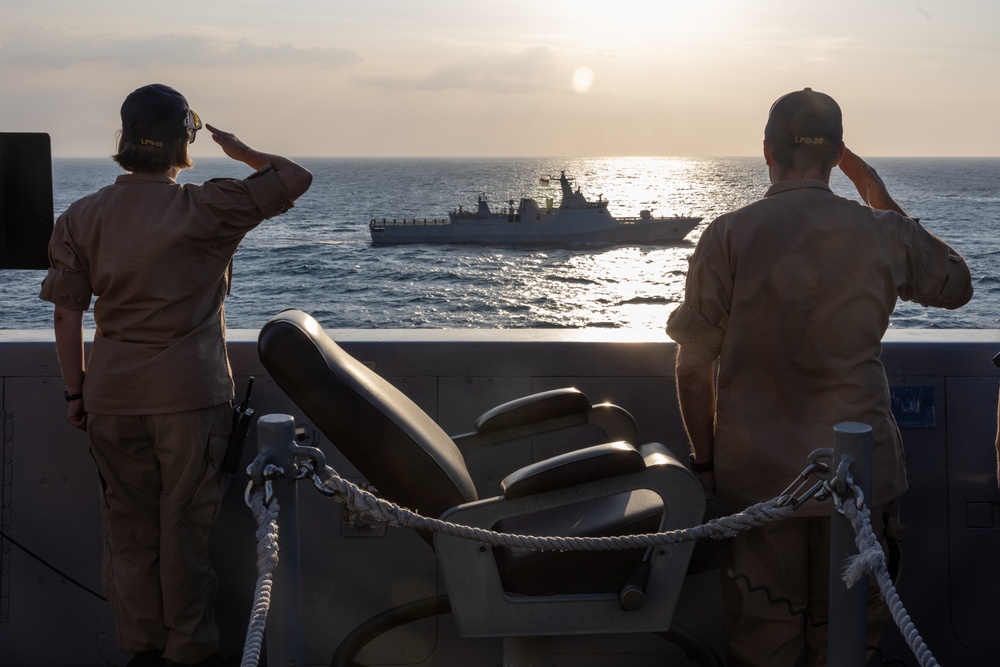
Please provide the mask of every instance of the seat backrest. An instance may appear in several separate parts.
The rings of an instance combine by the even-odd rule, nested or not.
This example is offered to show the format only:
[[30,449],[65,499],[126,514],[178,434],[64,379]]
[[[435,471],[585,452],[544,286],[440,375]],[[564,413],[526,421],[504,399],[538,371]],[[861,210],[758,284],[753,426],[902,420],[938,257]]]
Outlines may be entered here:
[[427,516],[436,517],[452,506],[477,499],[476,490],[459,449],[448,435],[415,403],[373,371],[349,355],[326,334],[316,320],[302,311],[286,310],[272,317],[261,330],[257,346],[260,359],[274,381],[333,444],[386,499]]

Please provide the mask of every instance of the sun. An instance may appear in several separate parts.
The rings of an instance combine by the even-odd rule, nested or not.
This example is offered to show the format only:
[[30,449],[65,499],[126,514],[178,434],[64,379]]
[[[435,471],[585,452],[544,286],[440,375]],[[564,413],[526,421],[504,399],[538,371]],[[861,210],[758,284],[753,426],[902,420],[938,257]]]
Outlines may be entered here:
[[585,93],[589,91],[593,84],[594,80],[594,74],[590,67],[584,66],[580,66],[575,69],[572,76],[572,87],[575,92],[580,93]]

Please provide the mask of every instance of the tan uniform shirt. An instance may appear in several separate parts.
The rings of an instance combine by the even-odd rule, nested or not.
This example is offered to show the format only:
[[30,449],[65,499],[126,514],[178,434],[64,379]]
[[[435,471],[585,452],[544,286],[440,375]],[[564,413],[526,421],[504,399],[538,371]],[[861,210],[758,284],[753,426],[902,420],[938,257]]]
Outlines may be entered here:
[[[772,185],[764,199],[718,218],[707,228],[691,258],[684,303],[670,316],[666,331],[673,340],[706,360],[720,358],[719,366],[714,459],[718,495],[732,511],[777,496],[806,466],[808,454],[816,448],[833,447],[833,425],[845,421],[864,422],[874,429],[873,507],[902,495],[907,485],[900,437],[890,410],[889,384],[880,360],[881,340],[898,297],[929,306],[946,306],[959,296],[970,278],[965,264],[950,256],[950,247],[926,232],[916,221],[893,212],[877,211],[832,193],[823,181],[795,180]],[[798,513],[805,515],[825,514],[829,510],[817,503],[807,503]]]
[[57,220],[49,246],[50,266],[39,296],[64,308],[85,311],[95,295],[94,316],[97,330],[90,354],[84,388],[88,412],[120,415],[155,414],[200,409],[233,399],[233,385],[225,345],[224,301],[229,284],[228,267],[243,236],[263,220],[288,210],[293,205],[269,165],[245,179],[215,179],[202,184],[179,184],[165,176],[130,174],[120,175],[114,183],[73,203]]

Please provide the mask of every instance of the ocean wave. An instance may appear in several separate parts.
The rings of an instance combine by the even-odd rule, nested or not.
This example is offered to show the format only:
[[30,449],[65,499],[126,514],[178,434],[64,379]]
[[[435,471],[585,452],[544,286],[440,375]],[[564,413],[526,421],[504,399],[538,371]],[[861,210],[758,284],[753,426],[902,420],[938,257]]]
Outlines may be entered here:
[[[314,173],[313,188],[287,214],[266,222],[249,234],[235,258],[233,292],[227,303],[227,323],[234,328],[255,328],[287,306],[314,313],[323,325],[338,328],[620,328],[661,330],[668,314],[683,297],[686,266],[701,230],[716,216],[760,198],[769,185],[766,167],[759,158],[423,159],[343,159],[302,160]],[[557,174],[564,168],[591,199],[601,192],[615,216],[635,216],[640,208],[656,208],[654,215],[695,214],[706,219],[687,241],[673,246],[534,248],[510,246],[372,246],[367,224],[372,217],[444,217],[456,205],[470,206],[484,189],[495,203],[530,195],[540,202],[559,193],[537,182],[541,174]],[[996,196],[1000,160],[872,160],[898,202],[965,255],[976,278],[976,295],[968,306],[953,312],[901,304],[891,319],[895,328],[997,328],[1000,311],[1000,278],[996,257],[1000,252],[1000,197]],[[3,328],[51,328],[52,306],[36,299],[43,271],[1,271],[0,296],[6,306]],[[55,160],[53,166],[56,213],[75,199],[112,181],[118,168],[109,160]],[[246,176],[246,168],[223,159],[200,159],[194,170],[182,173],[184,180],[197,181],[216,176]],[[830,185],[836,192],[856,198],[850,183],[836,171]]]

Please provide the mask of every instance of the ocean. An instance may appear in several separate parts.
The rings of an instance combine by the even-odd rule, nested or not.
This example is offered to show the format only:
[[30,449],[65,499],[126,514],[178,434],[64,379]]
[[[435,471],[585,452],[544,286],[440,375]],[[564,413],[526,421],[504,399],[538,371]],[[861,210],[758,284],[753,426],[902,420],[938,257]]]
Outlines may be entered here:
[[[761,197],[769,185],[763,158],[615,158],[538,158],[309,158],[300,161],[314,173],[314,185],[289,213],[266,222],[246,238],[235,258],[233,292],[227,301],[228,327],[256,329],[279,310],[292,307],[310,312],[327,328],[597,328],[662,330],[668,315],[682,299],[687,261],[704,226],[720,214]],[[472,207],[483,192],[495,208],[523,196],[559,201],[558,175],[563,169],[589,199],[606,198],[613,216],[636,216],[641,209],[652,209],[654,215],[696,215],[705,219],[685,241],[669,246],[572,247],[455,246],[441,245],[371,246],[367,223],[373,218],[443,218],[456,206]],[[1000,329],[1000,158],[871,158],[897,201],[929,230],[948,241],[965,256],[973,272],[976,293],[971,303],[958,311],[932,310],[901,301],[891,321],[891,327]],[[0,272],[1,329],[43,329],[51,327],[52,306],[36,298],[45,271],[5,270]],[[53,191],[56,216],[75,199],[112,181],[119,170],[110,159],[53,159]],[[181,181],[199,181],[218,176],[245,176],[249,169],[223,157],[197,159],[195,169],[182,172]],[[858,198],[851,183],[837,170],[830,184],[838,194]],[[94,327],[88,314],[84,326]]]

